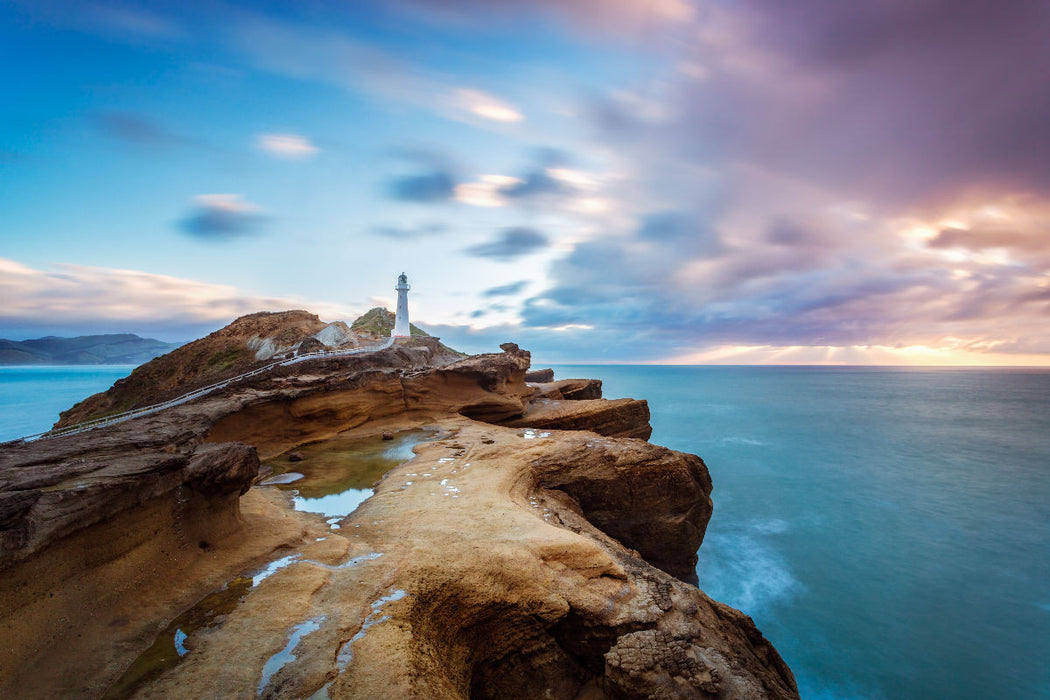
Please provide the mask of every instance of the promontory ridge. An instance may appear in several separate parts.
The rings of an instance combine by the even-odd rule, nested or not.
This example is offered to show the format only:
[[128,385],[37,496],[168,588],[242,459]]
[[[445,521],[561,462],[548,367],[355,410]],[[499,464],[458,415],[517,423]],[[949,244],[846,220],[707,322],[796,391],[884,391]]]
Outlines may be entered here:
[[[696,585],[697,553],[712,513],[711,478],[701,458],[650,444],[649,408],[643,399],[603,400],[599,379],[555,379],[549,371],[530,370],[530,353],[508,342],[499,353],[463,357],[417,329],[392,343],[393,314],[378,308],[353,324],[327,324],[305,311],[253,314],[139,367],[129,377],[62,414],[61,426],[149,405],[267,364],[270,368],[178,405],[93,430],[0,446],[0,697],[13,698],[798,698],[792,672],[746,614],[708,598]],[[345,491],[369,496],[334,517],[297,506]]]

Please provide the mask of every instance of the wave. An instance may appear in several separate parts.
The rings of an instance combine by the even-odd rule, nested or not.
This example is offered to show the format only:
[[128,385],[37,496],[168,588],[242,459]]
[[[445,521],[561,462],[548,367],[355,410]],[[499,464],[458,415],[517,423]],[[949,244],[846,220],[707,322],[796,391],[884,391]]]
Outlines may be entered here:
[[768,446],[768,443],[760,440],[739,436],[731,436],[729,437],[724,437],[719,439],[719,442],[723,444],[731,444],[751,446]]
[[[769,613],[774,604],[789,598],[802,588],[802,584],[792,575],[783,556],[768,543],[747,532],[709,533],[699,553],[700,559],[697,569],[701,586],[708,594],[749,614]],[[786,528],[786,524],[779,520],[757,524],[759,528]]]

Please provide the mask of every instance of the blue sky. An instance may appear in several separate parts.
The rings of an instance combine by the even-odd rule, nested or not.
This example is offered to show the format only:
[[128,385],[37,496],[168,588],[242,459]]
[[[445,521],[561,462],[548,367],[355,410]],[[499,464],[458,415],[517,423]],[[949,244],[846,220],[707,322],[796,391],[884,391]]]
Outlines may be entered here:
[[1050,200],[1050,97],[1046,83],[1048,11],[1042,4],[890,0],[842,5],[809,0],[788,7],[762,0],[592,0],[509,2],[398,0],[388,3],[9,2],[0,9],[0,337],[128,331],[171,340],[192,339],[252,311],[307,307],[326,320],[351,319],[376,304],[392,306],[394,277],[408,272],[414,320],[463,350],[484,351],[512,339],[547,361],[1047,364],[1050,354]]

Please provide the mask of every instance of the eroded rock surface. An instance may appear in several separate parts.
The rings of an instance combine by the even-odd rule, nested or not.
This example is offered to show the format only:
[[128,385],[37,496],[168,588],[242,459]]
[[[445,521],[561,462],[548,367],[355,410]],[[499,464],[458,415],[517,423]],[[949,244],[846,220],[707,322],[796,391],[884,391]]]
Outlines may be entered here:
[[545,368],[543,369],[534,369],[527,372],[525,376],[525,381],[532,383],[546,383],[553,382],[555,377],[553,369],[549,368]]
[[[327,324],[308,311],[260,312],[240,317],[224,328],[137,367],[128,377],[118,380],[111,389],[89,397],[62,413],[56,428],[172,399],[192,389],[209,385],[283,358],[329,349],[349,349],[378,344],[389,335],[394,323],[393,313],[376,307],[357,320],[352,328],[341,322]],[[418,336],[416,345],[429,348],[431,364],[449,363],[463,356],[413,325],[413,335]]]
[[565,379],[543,383],[531,383],[535,390],[534,399],[544,398],[555,400],[577,400],[598,399],[602,398],[602,381],[597,379]]
[[[648,444],[648,407],[644,401],[565,397],[600,390],[594,383],[563,384],[539,399],[525,382],[529,354],[508,343],[501,352],[434,367],[443,350],[437,340],[421,338],[379,353],[303,362],[152,416],[76,436],[0,448],[0,638],[0,695],[99,697],[188,603],[248,568],[279,557],[286,566],[250,587],[232,611],[184,639],[185,653],[174,666],[134,687],[136,697],[210,697],[513,698],[797,698],[792,673],[746,615],[709,599],[694,586],[696,554],[711,514],[711,480],[701,459]],[[416,447],[417,457],[387,473],[368,500],[331,531],[321,518],[289,511],[274,487],[255,487],[242,496],[263,459],[342,433],[370,435],[423,424],[440,432],[442,439]]]
[[[249,697],[267,660],[287,645],[290,630],[311,620],[324,622],[299,642],[295,658],[264,681],[262,697],[308,697],[322,688],[331,698],[569,698],[584,697],[637,698],[797,698],[791,673],[745,615],[708,599],[701,591],[645,561],[639,552],[656,550],[669,539],[681,545],[662,554],[664,567],[681,573],[691,566],[710,512],[708,475],[700,459],[635,440],[610,439],[584,433],[556,433],[528,439],[521,431],[460,420],[439,424],[449,437],[417,448],[418,458],[386,474],[372,498],[344,521],[323,555],[309,555],[273,576],[257,602],[284,624],[258,631],[251,624],[258,613],[250,600],[195,648],[194,659],[159,680],[145,697],[163,697],[179,691],[198,696]],[[650,531],[626,529],[619,542],[596,525],[626,499],[631,487],[610,474],[602,487],[594,488],[594,477],[611,464],[626,464],[638,458],[637,477],[697,496],[700,508],[678,504],[679,512]],[[661,507],[641,496],[635,514]],[[255,647],[246,651],[241,640],[251,628]]]
[[415,420],[461,414],[493,421],[522,413],[530,391],[522,380],[529,363],[529,353],[520,351],[481,355],[440,367],[429,366],[440,350],[432,339],[419,339],[420,345],[355,356],[315,360],[281,368],[232,386],[227,390],[163,412],[81,434],[0,448],[0,570],[42,549],[54,540],[156,498],[186,487],[201,497],[226,499],[232,517],[236,517],[236,496],[247,490],[263,457],[367,423],[411,413]]
[[587,430],[611,437],[633,437],[647,440],[653,432],[649,423],[649,410],[647,401],[627,398],[611,400],[555,400],[542,398],[532,401],[524,415],[518,418],[506,420],[503,424],[512,427],[528,427],[542,429]]

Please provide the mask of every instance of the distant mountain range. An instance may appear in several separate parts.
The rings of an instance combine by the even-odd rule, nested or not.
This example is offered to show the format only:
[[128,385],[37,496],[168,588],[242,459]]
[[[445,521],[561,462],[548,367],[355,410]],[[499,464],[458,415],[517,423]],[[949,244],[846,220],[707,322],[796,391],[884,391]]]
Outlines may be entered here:
[[34,364],[77,365],[108,364],[141,364],[179,347],[182,343],[168,343],[131,334],[106,334],[67,338],[52,336],[22,341],[0,339],[0,365],[30,365]]

